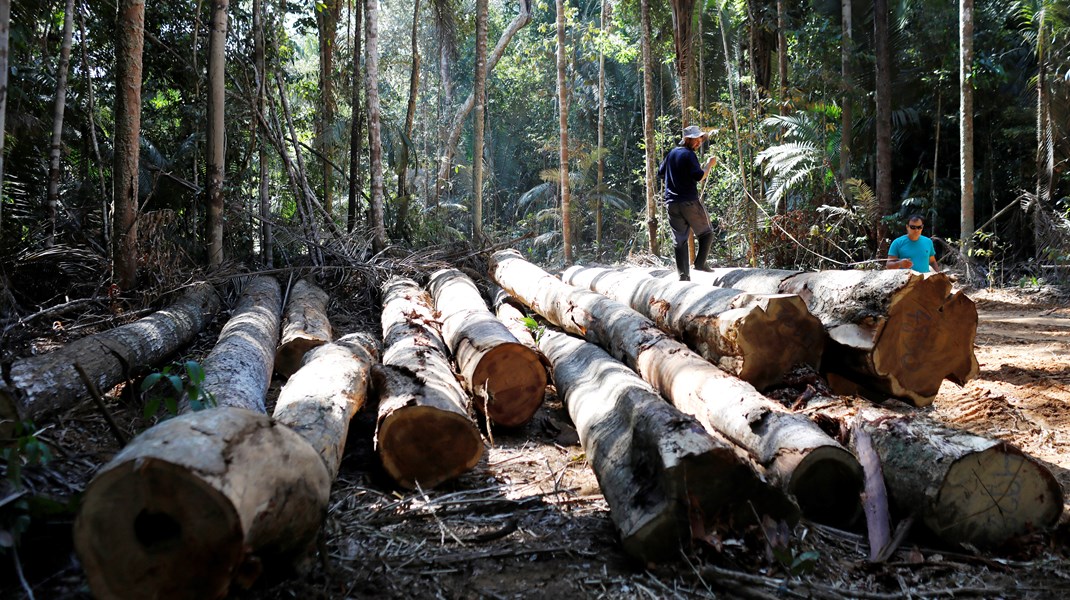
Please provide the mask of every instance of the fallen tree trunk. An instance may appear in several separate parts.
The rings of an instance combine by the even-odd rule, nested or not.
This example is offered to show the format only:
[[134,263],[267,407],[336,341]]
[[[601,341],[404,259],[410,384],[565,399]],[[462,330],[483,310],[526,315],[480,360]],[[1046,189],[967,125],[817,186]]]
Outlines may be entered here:
[[371,367],[378,362],[377,341],[367,334],[356,333],[345,336],[336,341],[314,348],[305,355],[303,366],[292,375],[280,392],[273,414],[275,421],[289,427],[303,437],[320,454],[332,482],[337,476],[351,419],[366,402]]
[[[202,388],[205,397],[214,399],[215,405],[242,408],[261,413],[266,411],[264,401],[269,387],[279,330],[281,307],[281,291],[278,281],[272,277],[261,276],[252,278],[247,282],[231,317],[223,328],[215,346],[203,362],[205,377]],[[181,411],[189,410],[189,402],[184,402]]]
[[879,399],[890,396],[903,399],[919,407],[931,404],[945,378],[962,385],[977,375],[980,369],[973,348],[977,325],[977,314],[975,304],[960,291],[951,294],[951,281],[943,274],[923,275],[906,270],[805,272],[747,269],[715,269],[710,273],[698,272],[692,280],[757,293],[780,293],[797,294],[805,300],[809,309],[825,326],[831,342],[826,349],[822,369],[837,376],[829,379],[838,393],[858,393]]
[[446,346],[438,330],[430,297],[413,280],[396,278],[384,284],[382,320],[384,339],[383,367],[373,372],[374,385],[379,397],[379,404],[375,444],[387,473],[401,486],[412,489],[418,486],[427,489],[458,476],[474,467],[482,457],[483,447],[479,429],[467,414],[468,398],[450,367]]
[[798,519],[798,508],[779,490],[763,482],[750,460],[736,446],[719,436],[708,433],[695,419],[663,401],[657,392],[627,367],[596,346],[558,331],[546,330],[538,342],[553,366],[553,380],[577,429],[584,452],[595,473],[626,553],[646,563],[673,560],[694,536],[703,536],[708,525],[727,522],[734,516],[745,516],[744,523],[753,521],[753,510],[793,522]]
[[566,283],[590,289],[629,306],[657,324],[660,329],[681,339],[686,345],[726,371],[761,389],[777,383],[796,364],[820,365],[825,335],[820,321],[811,314],[798,296],[783,294],[752,295],[732,289],[714,289],[700,284],[653,278],[643,269],[616,270],[576,266],[565,271],[561,278]]
[[193,339],[203,329],[220,307],[220,301],[213,287],[205,283],[192,285],[181,298],[170,306],[132,323],[77,340],[51,353],[17,360],[5,371],[6,381],[0,387],[0,437],[8,437],[14,422],[37,418],[60,411],[89,396],[88,391],[73,366],[78,362],[101,391],[107,391],[142,368],[157,364]]
[[286,308],[281,341],[275,355],[274,366],[275,372],[285,378],[289,377],[301,367],[303,356],[310,350],[332,340],[332,330],[327,314],[328,295],[322,289],[305,279],[301,279],[292,287]]
[[994,546],[1033,531],[1047,529],[1056,525],[1062,513],[1064,500],[1061,486],[1047,467],[1006,442],[950,428],[922,415],[862,404],[846,405],[840,400],[818,397],[808,404],[807,411],[846,424],[858,419],[872,440],[881,462],[890,502],[900,516],[916,515],[928,530],[947,543]]
[[773,482],[795,496],[804,513],[816,520],[843,524],[856,518],[862,470],[853,456],[802,415],[795,415],[758,393],[751,385],[727,374],[656,328],[655,324],[628,307],[596,293],[564,284],[538,267],[527,262],[515,251],[500,251],[490,257],[491,276],[506,290],[557,326],[599,345],[627,364],[683,412],[694,415],[707,430],[716,431],[742,447],[767,470]]
[[495,423],[504,426],[519,426],[530,420],[542,402],[546,385],[546,372],[536,352],[518,341],[508,328],[489,311],[478,289],[468,276],[456,269],[444,269],[433,274],[428,286],[442,321],[442,336],[456,360],[463,383],[475,399],[475,407]]
[[87,488],[74,528],[74,542],[94,597],[103,599],[134,598],[223,598],[233,585],[248,586],[262,571],[289,564],[309,550],[326,512],[331,480],[318,454],[297,434],[264,415],[237,408],[217,408],[183,415],[163,422],[138,436],[98,472]]

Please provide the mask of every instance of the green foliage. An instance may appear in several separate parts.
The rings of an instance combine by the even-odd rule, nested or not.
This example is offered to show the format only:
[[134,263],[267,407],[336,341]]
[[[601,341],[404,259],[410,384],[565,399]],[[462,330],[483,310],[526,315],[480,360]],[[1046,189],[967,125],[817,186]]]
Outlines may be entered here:
[[8,480],[18,488],[22,486],[21,475],[24,466],[43,465],[52,460],[52,451],[38,436],[41,431],[37,431],[32,421],[16,421],[14,425],[13,434],[14,438],[12,443],[4,448],[0,453],[5,463]]
[[545,326],[541,324],[533,318],[529,317],[524,317],[522,321],[525,327],[531,332],[537,345],[540,341],[542,336],[545,331]]
[[157,414],[162,404],[168,416],[177,416],[179,403],[185,397],[193,411],[197,411],[216,406],[217,402],[213,395],[202,388],[206,376],[200,363],[191,360],[166,366],[160,371],[152,373],[145,377],[139,388],[143,394],[150,393],[144,403],[143,416],[149,419]]

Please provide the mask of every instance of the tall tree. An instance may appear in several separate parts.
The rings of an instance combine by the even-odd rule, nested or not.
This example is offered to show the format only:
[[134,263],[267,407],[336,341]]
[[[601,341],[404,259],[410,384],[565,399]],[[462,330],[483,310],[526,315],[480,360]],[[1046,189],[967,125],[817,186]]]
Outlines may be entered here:
[[776,0],[777,18],[777,47],[778,61],[779,91],[780,115],[787,115],[788,107],[787,89],[788,85],[788,73],[787,37],[786,33],[787,19],[786,0]]
[[487,0],[476,0],[476,52],[473,91],[475,102],[475,108],[473,118],[473,153],[472,157],[473,189],[473,237],[476,244],[483,240],[482,218],[483,198],[483,167],[484,121],[486,93],[487,15],[488,5]]
[[845,183],[850,177],[851,148],[853,119],[853,94],[851,88],[851,79],[852,75],[851,62],[853,51],[852,0],[841,0],[841,27],[842,31],[841,52],[841,84],[844,88],[841,103],[840,183],[841,189],[847,194]]
[[964,251],[968,251],[974,228],[974,161],[973,140],[974,136],[973,125],[973,35],[974,31],[973,16],[973,0],[960,0],[959,8],[960,58],[959,80],[960,94],[960,241]]
[[[269,180],[267,144],[261,128],[257,127],[258,160],[259,172],[258,192],[260,221],[260,237],[261,263],[267,268],[273,268],[273,234],[269,192]],[[256,72],[257,94],[256,100],[258,115],[262,118],[266,115],[267,95],[266,58],[262,0],[253,0],[254,67]]]
[[571,193],[569,180],[568,117],[568,94],[566,78],[565,6],[563,0],[556,0],[557,36],[556,64],[557,70],[557,86],[559,110],[559,141],[560,183],[562,234],[564,262],[567,265],[572,263],[570,206],[571,202]]
[[363,145],[363,121],[365,113],[361,106],[361,93],[364,86],[360,61],[362,53],[361,46],[363,23],[363,0],[357,0],[353,2],[354,22],[354,29],[352,59],[352,115],[351,120],[349,192],[347,218],[347,231],[352,232],[356,226],[361,193],[363,186],[363,171],[360,165],[360,161]]
[[693,25],[695,0],[671,0],[674,40],[676,55],[676,66],[680,84],[680,103],[683,127],[689,125],[691,118],[688,109],[694,107],[695,103],[694,95],[693,42]]
[[46,247],[51,247],[54,243],[59,195],[59,186],[61,170],[60,162],[62,146],[62,135],[70,57],[73,33],[73,22],[74,4],[73,0],[66,0],[63,36],[59,63],[57,69],[57,80],[54,100],[53,123],[48,180],[48,190],[47,201],[49,216],[49,227],[45,242]]
[[885,215],[894,213],[891,190],[891,127],[892,121],[891,98],[891,77],[890,73],[891,59],[889,44],[889,25],[887,0],[874,0],[874,30],[876,61],[876,84],[875,111],[876,133],[876,183],[875,187],[878,206],[878,213],[873,224],[876,235],[877,252],[881,253],[887,237],[887,226],[880,218]]
[[599,59],[598,90],[597,157],[597,164],[595,206],[595,239],[597,256],[601,257],[602,243],[602,191],[604,183],[604,173],[605,169],[604,150],[605,98],[605,57],[604,46],[606,37],[608,33],[609,0],[601,0]]
[[321,101],[318,112],[316,138],[320,161],[323,184],[322,201],[323,207],[329,215],[333,215],[333,175],[332,168],[333,147],[331,131],[336,113],[336,105],[333,82],[334,66],[334,57],[340,8],[340,0],[320,0],[315,3],[315,7],[319,44],[319,74]]
[[137,223],[139,156],[139,141],[141,126],[142,59],[144,43],[144,0],[119,0],[115,40],[116,64],[115,75],[116,79],[113,179],[114,217],[112,257],[114,282],[122,289],[133,289],[137,279]]
[[206,186],[208,210],[207,224],[208,246],[208,262],[210,267],[217,267],[223,262],[223,222],[224,200],[223,194],[225,151],[225,46],[228,23],[227,18],[228,0],[213,0],[209,40],[208,75],[208,123],[206,153]]
[[[1055,135],[1052,117],[1051,94],[1049,87],[1049,63],[1051,59],[1051,42],[1054,17],[1053,13],[1056,9],[1055,0],[1040,0],[1040,5],[1031,20],[1036,28],[1037,92],[1036,119],[1036,200],[1043,206],[1050,206],[1052,199],[1054,180],[1054,155]],[[1064,6],[1062,10],[1070,10]]]
[[380,104],[378,86],[378,0],[364,0],[365,24],[365,91],[368,122],[369,150],[369,166],[371,174],[371,186],[369,223],[371,228],[373,253],[381,252],[386,246],[386,234],[384,216],[384,187],[380,122]]
[[[450,68],[451,57],[456,53],[455,25],[456,21],[455,11],[451,0],[432,0],[434,18],[438,39],[438,62],[440,91],[438,107],[439,113],[439,145],[445,154],[450,132],[450,124],[446,114],[452,109],[453,101],[452,95],[453,91]],[[436,207],[440,196],[447,181],[440,177],[436,181],[435,190],[430,199],[430,204]]]
[[653,75],[654,62],[652,54],[652,48],[649,0],[641,0],[641,32],[644,110],[643,108],[643,122],[645,157],[645,187],[649,250],[654,256],[659,254],[657,231],[658,227],[658,209],[655,197],[656,188],[655,184],[656,174],[655,158],[656,144],[654,129],[654,108]]
[[408,181],[407,174],[410,163],[411,150],[416,147],[412,143],[412,133],[416,110],[420,78],[420,69],[421,57],[419,51],[418,43],[420,0],[415,0],[413,8],[413,16],[411,32],[411,63],[409,92],[405,122],[403,128],[403,138],[400,150],[400,157],[397,163],[398,191],[398,203],[397,220],[395,226],[396,237],[406,239],[409,235],[408,216],[412,195]]
[[9,54],[10,6],[10,0],[0,0],[0,230],[2,230],[2,222],[4,200],[3,195],[3,165],[6,111],[8,88]]

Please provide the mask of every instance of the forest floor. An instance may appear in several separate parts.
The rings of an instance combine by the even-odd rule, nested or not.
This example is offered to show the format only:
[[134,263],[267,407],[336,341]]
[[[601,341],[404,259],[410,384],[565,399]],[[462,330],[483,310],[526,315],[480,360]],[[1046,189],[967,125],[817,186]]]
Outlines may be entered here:
[[[487,449],[478,467],[459,479],[427,493],[400,493],[384,475],[372,447],[375,407],[367,406],[354,418],[340,475],[334,487],[318,553],[296,573],[278,574],[232,596],[245,599],[382,598],[917,598],[958,597],[1046,599],[1070,597],[1070,524],[1066,513],[1056,531],[1033,535],[998,549],[944,548],[910,537],[885,565],[869,564],[863,525],[850,532],[803,521],[794,528],[788,548],[773,555],[758,524],[725,534],[716,545],[697,541],[675,564],[636,565],[621,550],[605,502],[567,414],[551,388],[537,416],[521,429],[484,431]],[[981,375],[961,388],[946,381],[933,406],[918,410],[950,425],[1011,442],[1048,466],[1070,497],[1070,306],[1060,295],[1004,290],[981,290],[969,294],[977,304],[980,317],[976,345]],[[0,548],[0,597],[50,598],[89,598],[88,587],[70,543],[71,512],[69,508],[51,517],[34,516],[19,548],[17,564],[10,548]],[[47,465],[24,470],[33,493],[75,499],[96,470],[118,450],[101,417],[88,401],[51,422],[37,424],[56,455]],[[108,399],[115,418],[132,430],[145,427],[137,407],[120,397]],[[340,336],[369,319],[341,311],[331,317]],[[199,340],[200,350],[210,348],[213,331]],[[47,331],[34,342],[47,344]],[[0,512],[8,493],[0,491]],[[19,582],[18,563],[26,582]]]

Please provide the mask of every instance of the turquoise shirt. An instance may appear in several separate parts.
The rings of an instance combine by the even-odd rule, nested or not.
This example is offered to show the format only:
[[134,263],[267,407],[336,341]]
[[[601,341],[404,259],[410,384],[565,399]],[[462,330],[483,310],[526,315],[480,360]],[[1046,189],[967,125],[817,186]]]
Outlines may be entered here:
[[921,273],[930,272],[930,257],[935,257],[935,250],[931,239],[921,235],[917,241],[911,241],[907,235],[903,235],[893,241],[888,252],[889,256],[894,256],[900,259],[910,259],[913,263],[912,269]]

